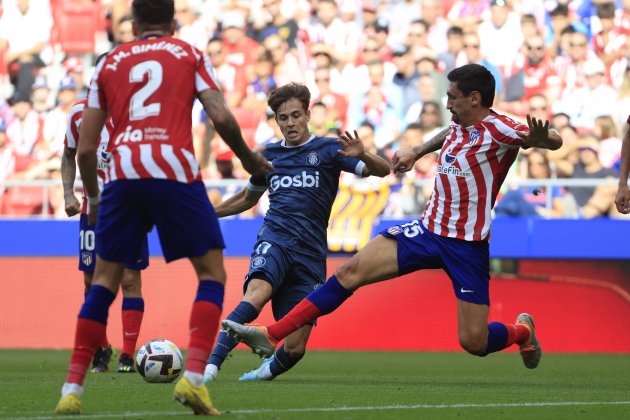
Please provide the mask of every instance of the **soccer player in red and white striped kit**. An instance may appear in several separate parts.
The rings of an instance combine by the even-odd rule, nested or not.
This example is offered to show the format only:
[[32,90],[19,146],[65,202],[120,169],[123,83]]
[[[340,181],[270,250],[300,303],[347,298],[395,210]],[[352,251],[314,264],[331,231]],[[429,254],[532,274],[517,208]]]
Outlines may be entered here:
[[458,305],[458,332],[460,345],[469,353],[482,357],[517,343],[526,368],[537,368],[541,355],[541,348],[535,334],[533,318],[527,313],[518,314],[515,323],[488,322],[489,308],[489,236],[491,221],[491,211],[502,183],[520,148],[535,147],[556,150],[563,144],[558,132],[549,129],[549,122],[527,117],[528,127],[491,110],[494,99],[495,81],[491,73],[482,65],[470,64],[455,69],[448,74],[447,107],[452,114],[451,124],[437,136],[420,146],[397,152],[392,160],[394,171],[407,172],[424,155],[441,149],[434,190],[421,218],[383,231],[336,271],[324,285],[310,294],[282,319],[270,326],[244,326],[225,319],[222,324],[229,334],[250,346],[257,353],[266,357],[273,354],[278,341],[307,323],[338,308],[359,287],[393,278],[423,269],[443,268],[450,277]]
[[[96,266],[92,285],[78,316],[74,347],[56,412],[62,414],[80,414],[84,380],[89,363],[105,332],[109,308],[119,288],[125,265],[137,259],[148,231],[156,225],[166,262],[188,257],[195,269],[198,285],[189,323],[190,338],[183,377],[176,383],[173,396],[177,401],[192,408],[196,414],[218,415],[203,381],[203,373],[216,336],[222,307],[226,274],[223,264],[224,243],[216,215],[208,198],[194,153],[191,130],[193,100],[199,99],[217,131],[233,150],[247,171],[258,176],[273,168],[261,155],[250,150],[244,141],[238,124],[225,102],[207,56],[186,42],[173,38],[176,26],[173,0],[134,0],[132,4],[133,28],[137,40],[119,45],[97,64],[88,92],[88,104],[83,113],[78,150],[78,163],[88,198],[88,223],[96,223]],[[100,195],[97,182],[97,155],[99,136],[109,113],[114,123],[105,187]]]

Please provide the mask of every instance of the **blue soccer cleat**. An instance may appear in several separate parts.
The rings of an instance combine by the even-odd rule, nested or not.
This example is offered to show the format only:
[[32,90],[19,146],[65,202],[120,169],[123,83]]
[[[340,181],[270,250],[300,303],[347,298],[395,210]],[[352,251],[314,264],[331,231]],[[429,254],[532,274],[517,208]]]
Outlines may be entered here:
[[273,355],[270,357],[265,359],[259,367],[242,375],[239,379],[239,381],[270,381],[275,378],[267,367],[272,363],[275,357]]

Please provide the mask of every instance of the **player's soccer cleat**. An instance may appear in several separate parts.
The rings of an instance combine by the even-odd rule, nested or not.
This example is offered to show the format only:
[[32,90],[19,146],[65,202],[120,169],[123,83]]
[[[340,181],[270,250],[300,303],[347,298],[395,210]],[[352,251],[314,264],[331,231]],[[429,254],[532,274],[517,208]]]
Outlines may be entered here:
[[536,337],[533,317],[526,313],[521,313],[516,319],[516,323],[524,326],[529,329],[530,333],[528,340],[519,346],[520,353],[526,368],[533,369],[537,367],[541,358],[542,352],[540,344]]
[[131,373],[135,372],[134,363],[134,359],[133,361],[132,357],[125,353],[122,353],[119,360],[118,371],[120,373]]
[[61,397],[55,409],[55,414],[81,414],[81,401],[79,396],[75,393],[70,393]]
[[214,382],[216,379],[218,375],[218,367],[215,365],[211,364],[207,364],[204,370],[204,383],[210,382]]
[[98,348],[95,353],[93,358],[91,371],[94,372],[100,373],[104,372],[108,372],[109,363],[113,355],[113,350],[110,344],[107,348]]
[[273,355],[278,342],[267,334],[267,328],[261,325],[252,323],[251,324],[243,325],[230,320],[222,320],[222,326],[231,337],[238,341],[242,342],[250,347],[254,353],[264,358],[267,358]]
[[193,386],[193,385],[187,377],[182,377],[176,384],[173,395],[174,400],[175,400],[183,405],[191,408],[196,415],[200,414],[205,415],[220,415],[220,411],[213,407],[209,392],[205,385],[198,387]]
[[261,365],[257,368],[242,375],[239,379],[239,381],[272,381],[275,377],[274,375],[273,377],[269,371],[266,375],[264,370],[274,361],[274,356],[271,356],[263,361]]

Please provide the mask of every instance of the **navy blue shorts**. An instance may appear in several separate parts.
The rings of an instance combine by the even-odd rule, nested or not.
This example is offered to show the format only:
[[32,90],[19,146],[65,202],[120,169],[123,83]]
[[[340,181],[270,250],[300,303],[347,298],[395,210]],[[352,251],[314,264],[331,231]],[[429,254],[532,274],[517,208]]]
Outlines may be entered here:
[[255,245],[254,250],[251,255],[249,272],[246,277],[243,288],[245,292],[249,280],[253,278],[261,279],[270,283],[272,287],[272,311],[275,319],[279,320],[305,297],[324,283],[326,274],[326,260],[301,253],[294,249],[286,250],[276,244],[266,241],[258,241]]
[[433,269],[440,268],[444,269],[451,279],[453,288],[458,299],[472,303],[489,305],[489,245],[487,241],[468,241],[440,236],[426,229],[418,219],[405,224],[393,226],[381,232],[383,236],[397,240],[397,249],[399,273],[403,275],[423,269]]
[[187,184],[169,180],[155,179],[142,179],[138,180],[119,180],[106,184],[101,197],[96,228],[96,234],[99,239],[96,244],[96,252],[102,259],[130,264],[141,250],[149,231],[156,225],[165,260],[169,262],[181,258],[202,256],[212,249],[220,249],[225,248],[217,217],[209,200],[203,183],[199,181]]
[[[95,226],[88,224],[87,214],[81,214],[80,219],[79,257],[79,271],[94,273],[96,255],[96,241]],[[125,265],[127,268],[133,270],[142,270],[148,267],[149,263],[148,241],[145,239],[139,254],[134,259],[134,263]]]

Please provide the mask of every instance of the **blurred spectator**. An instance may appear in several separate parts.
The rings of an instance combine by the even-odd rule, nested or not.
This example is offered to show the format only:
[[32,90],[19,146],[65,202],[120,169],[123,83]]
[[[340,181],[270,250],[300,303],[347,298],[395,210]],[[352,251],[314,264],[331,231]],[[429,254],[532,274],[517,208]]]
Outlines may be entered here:
[[84,82],[84,64],[83,59],[77,56],[71,56],[66,58],[63,64],[66,74],[74,79],[76,85],[77,95],[77,99],[81,99],[87,96],[87,87]]
[[175,18],[177,25],[177,30],[176,34],[177,38],[181,39],[198,48],[203,51],[207,44],[208,36],[206,25],[200,20],[196,14],[196,12],[188,0],[175,0]]
[[560,149],[553,151],[548,151],[547,156],[553,166],[556,173],[559,178],[571,177],[574,171],[574,167],[577,163],[579,159],[579,154],[576,145],[578,138],[578,134],[576,128],[570,125],[566,125],[557,129],[563,140],[563,145]]
[[535,94],[530,97],[528,101],[528,106],[527,113],[534,118],[540,119],[544,121],[550,119],[550,111],[549,102],[544,94]]
[[[444,73],[447,74],[456,67],[456,63],[460,54],[464,54],[463,49],[464,41],[463,43],[464,33],[461,27],[455,26],[451,26],[448,30],[446,35],[447,43],[447,51],[439,55],[439,59],[444,65]],[[463,61],[463,58],[459,59]]]
[[489,0],[456,0],[449,11],[447,17],[451,24],[461,27],[466,31],[474,30],[481,21],[487,19],[489,14]]
[[271,109],[268,109],[265,114],[266,119],[258,125],[255,135],[255,142],[257,146],[257,150],[262,151],[267,144],[274,143],[283,139],[283,136],[275,119],[275,115]]
[[247,92],[247,79],[242,66],[236,66],[227,61],[224,49],[224,44],[220,38],[211,38],[208,42],[205,50],[214,69],[215,75],[219,82],[224,96],[228,105],[232,108],[240,106]]
[[[595,187],[570,187],[569,192],[571,193],[580,209],[581,215],[586,218],[608,215],[613,205],[613,201],[616,191],[615,184],[611,185],[603,185]],[[575,167],[572,177],[576,178],[599,179],[610,178],[617,179],[617,174],[614,170],[602,167],[598,156],[599,150],[599,143],[596,138],[590,135],[580,136],[576,144],[576,147],[579,153],[579,160]]]
[[440,112],[443,118],[442,124],[446,124],[450,119],[445,106],[446,102],[445,97],[440,94],[447,89],[443,89],[446,82],[444,81],[443,76],[435,74],[421,74],[419,78],[417,79],[416,84],[420,97],[419,101],[411,106],[405,118],[405,122],[410,123],[418,120],[423,107],[424,103],[429,102],[436,104],[440,107]]
[[501,73],[497,67],[482,56],[480,50],[480,39],[476,32],[467,32],[464,36],[464,56],[462,61],[456,63],[456,68],[465,64],[479,64],[487,68],[494,77],[496,86],[496,91],[499,96],[502,92],[503,82],[503,78]]
[[254,23],[252,30],[254,36],[253,37],[257,42],[261,43],[264,38],[270,33],[274,31],[278,33],[287,43],[290,49],[296,49],[296,40],[299,28],[295,20],[282,14],[280,8],[281,4],[281,0],[262,0],[262,9],[259,21]]
[[[365,36],[363,40],[363,44],[367,38],[375,41],[375,44],[379,58],[384,61],[391,61],[392,57],[392,48],[388,44],[388,40],[389,30],[388,26],[378,19],[372,24],[365,24],[364,30]],[[360,63],[359,58],[356,63]]]
[[617,129],[613,118],[609,115],[596,117],[594,124],[593,135],[599,140],[599,160],[603,167],[608,168],[612,168],[619,160],[621,156],[621,150],[622,142],[617,133]]
[[53,22],[50,7],[48,0],[17,0],[13,2],[4,2],[0,24],[0,48],[6,49],[5,58],[9,68],[9,73],[14,76],[13,83],[17,92],[23,97],[30,96],[36,72],[45,65],[41,55],[49,41]]
[[594,51],[608,68],[619,55],[621,51],[624,47],[628,39],[628,31],[624,31],[622,28],[616,27],[614,22],[615,14],[615,6],[612,1],[603,3],[597,5],[597,14],[601,27],[601,31],[593,35],[592,43]]
[[598,57],[588,48],[588,39],[586,34],[576,31],[570,34],[568,49],[566,57],[558,57],[555,64],[557,67],[559,75],[562,81],[562,91],[561,96],[562,98],[570,94],[576,89],[586,86],[587,84],[585,72],[585,66],[587,62],[592,65],[591,69],[596,67],[600,68],[604,65]]
[[[330,85],[332,90],[338,93],[343,94],[347,97],[349,91],[348,86],[344,83],[344,79],[341,71],[336,67],[339,63],[336,52],[333,48],[322,43],[316,43],[311,45],[310,52],[312,55],[312,66],[314,69],[323,68],[328,68],[330,71]],[[317,87],[315,83],[313,69],[308,69],[306,78],[308,87],[311,92],[316,91]]]
[[392,61],[397,70],[393,77],[392,83],[395,88],[399,90],[399,96],[402,100],[400,111],[405,116],[410,106],[419,100],[419,95],[415,83],[419,76],[419,73],[407,47],[403,45],[401,45],[394,48]]
[[6,133],[8,140],[13,146],[16,157],[16,171],[20,171],[27,167],[36,158],[35,153],[36,147],[40,141],[42,130],[42,122],[37,112],[32,109],[32,105],[30,101],[30,96],[24,96],[20,91],[16,91],[10,102],[13,113],[15,117],[7,127]]
[[564,95],[561,99],[554,104],[554,113],[561,112],[565,113],[571,117],[571,124],[580,130],[592,130],[595,118],[604,115],[614,115],[617,95],[616,91],[606,83],[605,72],[605,68],[602,62],[598,60],[593,60],[584,63],[582,70],[586,80],[586,85],[575,89]]
[[4,120],[0,118],[0,208],[2,208],[2,197],[5,190],[5,181],[11,177],[15,170],[15,157],[13,144],[7,139],[6,130],[6,125]]
[[524,40],[528,40],[532,37],[540,34],[540,29],[539,29],[536,17],[532,14],[523,14],[520,19],[520,27],[522,35]]
[[256,57],[259,47],[258,43],[245,35],[246,22],[243,14],[237,11],[232,11],[222,15],[221,26],[221,38],[223,42],[224,52],[226,61],[233,66],[243,68],[246,76],[248,80],[252,80],[256,63]]
[[429,140],[439,133],[444,127],[443,123],[444,119],[442,108],[436,101],[425,101],[423,103],[418,122],[421,130],[422,130],[424,139]]
[[382,61],[379,56],[378,42],[373,39],[367,39],[364,44],[358,59],[360,63],[356,67],[350,66],[345,66],[342,72],[347,87],[346,91],[350,96],[350,102],[352,102],[352,95],[363,95],[373,84],[391,83],[397,70],[395,65],[389,61]]
[[546,37],[545,42],[548,47],[549,57],[553,58],[568,50],[561,43],[562,35],[561,37],[562,31],[570,27],[571,22],[569,18],[569,11],[567,5],[559,3],[549,13],[549,17],[546,32]]
[[258,57],[258,63],[255,69],[254,79],[247,87],[247,95],[245,99],[244,106],[255,109],[262,113],[267,109],[267,98],[269,93],[278,86],[273,76],[274,68],[273,58],[271,54],[268,50],[262,50]]
[[57,98],[57,106],[50,111],[45,117],[43,127],[43,136],[44,144],[50,156],[56,156],[61,157],[64,146],[64,140],[66,133],[68,116],[72,107],[77,99],[77,88],[76,83],[72,77],[66,76],[60,81]]
[[[384,17],[389,23],[389,41],[390,45],[397,45],[405,42],[405,40],[410,30],[411,22],[420,18],[421,17],[420,0],[402,0],[404,1],[392,2],[387,5],[387,11]],[[371,6],[373,11],[377,11],[377,7]],[[370,1],[373,5],[376,2]],[[368,4],[367,0],[364,4]]]
[[353,63],[360,44],[360,31],[354,22],[345,22],[340,19],[338,7],[336,0],[319,0],[314,4],[315,13],[313,18],[306,28],[308,32],[311,42],[322,42],[333,47],[340,55],[340,59],[347,63]]
[[40,116],[43,119],[49,111],[51,107],[50,98],[50,90],[47,82],[45,76],[38,76],[35,80],[32,87],[31,99],[33,108]]
[[[495,214],[498,216],[529,216],[551,218],[565,217],[569,216],[568,211],[575,211],[567,206],[565,207],[565,192],[564,188],[557,186],[548,187],[544,185],[538,186],[525,186],[510,190],[502,196],[495,207]],[[544,150],[536,149],[532,149],[527,157],[527,179],[546,179],[555,178]],[[551,208],[547,208],[547,203],[550,199]]]
[[448,48],[446,34],[451,25],[449,23],[445,18],[441,16],[441,10],[442,2],[438,0],[421,0],[421,14],[422,18],[428,25],[428,43],[437,53],[441,54],[446,52]]
[[523,36],[518,15],[511,10],[507,0],[492,0],[490,7],[490,19],[483,22],[479,25],[478,33],[480,44],[480,54],[500,70],[502,70],[507,66],[513,62],[519,49],[523,43]]
[[331,120],[327,109],[326,105],[321,102],[316,102],[311,105],[310,112],[309,131],[318,137],[327,137],[327,134],[337,129],[335,121]]
[[333,126],[340,129],[345,129],[348,107],[348,103],[346,99],[343,95],[333,92],[330,85],[331,83],[331,73],[330,68],[318,68],[314,70],[314,76],[316,88],[313,92],[311,103],[320,102],[325,105],[328,111],[328,116]]
[[269,51],[272,57],[274,68],[273,76],[278,86],[282,86],[291,82],[304,83],[304,73],[296,57],[290,52],[286,40],[276,33],[272,33],[265,38],[263,42],[263,47]]

